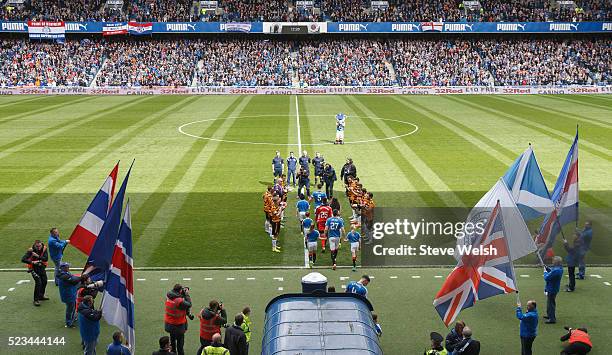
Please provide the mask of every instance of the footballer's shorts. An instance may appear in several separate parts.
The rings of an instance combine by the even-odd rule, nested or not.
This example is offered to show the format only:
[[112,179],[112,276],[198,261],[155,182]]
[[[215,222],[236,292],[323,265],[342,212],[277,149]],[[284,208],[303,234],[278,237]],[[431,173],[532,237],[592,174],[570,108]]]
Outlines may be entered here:
[[298,215],[300,222],[302,222],[306,217],[306,212],[299,212]]
[[316,252],[317,250],[317,243],[316,241],[314,242],[308,242],[307,245],[308,247],[308,251],[312,252]]
[[330,237],[328,240],[330,248],[330,250],[337,250],[340,242],[340,238],[338,237]]
[[352,253],[354,252],[355,254],[358,250],[359,252],[359,244],[361,243],[357,242],[351,242],[350,244],[350,248]]
[[318,230],[320,235],[320,239],[327,239],[327,235],[325,233],[325,227],[324,225],[321,229],[321,226],[317,225],[317,230]]

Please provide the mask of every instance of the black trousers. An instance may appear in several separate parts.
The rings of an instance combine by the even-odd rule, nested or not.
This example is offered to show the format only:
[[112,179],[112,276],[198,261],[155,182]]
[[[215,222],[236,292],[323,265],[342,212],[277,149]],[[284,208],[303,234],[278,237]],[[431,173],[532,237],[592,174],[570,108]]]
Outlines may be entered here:
[[532,345],[535,339],[535,337],[521,337],[521,355],[532,355]]
[[569,344],[561,353],[561,355],[582,355],[586,354],[591,351],[591,347],[589,345],[579,342],[575,342],[577,343]]
[[576,278],[575,271],[576,267],[574,266],[568,266],[569,283],[568,288],[573,291],[575,288],[575,282]]
[[178,355],[184,355],[184,332],[179,332],[173,331],[169,333],[170,335],[170,339],[172,350],[172,351]]
[[330,198],[333,197],[333,191],[334,181],[325,181],[325,185],[326,195],[328,199],[332,199]]
[[550,291],[547,295],[547,314],[549,318],[549,322],[550,321],[556,322],[556,313],[555,315],[556,307],[556,298],[557,294],[555,293],[550,293]]
[[33,300],[36,301],[42,300],[43,296],[44,297],[47,284],[47,277],[45,269],[37,271],[33,270],[31,274],[34,280],[35,285],[34,289]]
[[212,342],[204,339],[202,338],[200,338],[201,347],[198,349],[197,354],[197,355],[201,355],[205,347],[206,347],[212,344]]

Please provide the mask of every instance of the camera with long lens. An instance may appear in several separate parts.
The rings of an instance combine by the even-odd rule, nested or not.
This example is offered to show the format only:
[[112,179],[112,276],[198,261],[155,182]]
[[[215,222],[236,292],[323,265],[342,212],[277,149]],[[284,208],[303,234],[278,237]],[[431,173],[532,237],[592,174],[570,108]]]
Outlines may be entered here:
[[[190,290],[190,288],[186,286],[183,286],[180,292],[181,296],[185,297]],[[195,317],[194,316],[191,312],[191,307],[186,310],[186,315],[190,320],[194,320]]]

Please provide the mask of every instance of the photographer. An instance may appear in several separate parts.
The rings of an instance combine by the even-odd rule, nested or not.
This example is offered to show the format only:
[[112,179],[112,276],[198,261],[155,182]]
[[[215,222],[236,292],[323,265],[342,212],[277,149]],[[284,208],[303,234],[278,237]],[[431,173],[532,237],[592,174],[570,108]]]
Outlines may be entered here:
[[40,306],[40,300],[49,300],[45,295],[45,291],[47,283],[46,269],[48,262],[48,254],[46,246],[39,240],[36,240],[31,248],[28,249],[22,258],[21,261],[26,264],[28,271],[32,275],[35,284],[33,302],[34,306]]
[[189,288],[176,284],[171,291],[167,293],[167,298],[165,302],[165,316],[164,314],[165,331],[169,333],[171,343],[172,351],[179,355],[184,355],[184,335],[188,327],[187,322],[187,317],[194,318],[189,313],[192,303],[189,294]]
[[196,354],[200,355],[205,348],[213,343],[213,335],[217,333],[221,334],[221,326],[224,326],[227,322],[227,314],[222,303],[220,303],[216,300],[211,300],[208,307],[203,308],[198,315],[200,322],[200,340],[201,346]]
[[592,343],[589,335],[586,328],[579,328],[575,329],[567,327],[563,327],[569,332],[560,338],[561,341],[569,341],[568,345],[564,347],[563,352],[562,350],[561,355],[582,355],[586,354],[590,352],[592,348]]
[[[305,169],[304,167],[300,167],[300,168],[297,175],[298,183],[298,189],[297,193],[299,198],[300,193],[307,197],[310,197],[310,185],[309,170]],[[306,190],[306,193],[302,192],[303,188],[307,189]]]
[[82,283],[79,287],[77,292],[76,301],[76,309],[78,310],[80,304],[85,296],[91,296],[95,300],[98,293],[104,291],[104,281],[100,280],[96,281],[92,281],[89,276],[85,275],[83,277]]

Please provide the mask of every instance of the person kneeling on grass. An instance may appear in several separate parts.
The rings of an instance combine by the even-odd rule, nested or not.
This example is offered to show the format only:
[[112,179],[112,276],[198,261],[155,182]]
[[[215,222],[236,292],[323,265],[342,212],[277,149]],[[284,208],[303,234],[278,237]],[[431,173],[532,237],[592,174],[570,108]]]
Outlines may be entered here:
[[592,342],[586,328],[580,328],[574,329],[567,326],[563,328],[569,332],[560,338],[561,341],[568,341],[568,345],[564,347],[563,351],[559,354],[564,355],[582,355],[586,354],[590,352],[592,348]]

